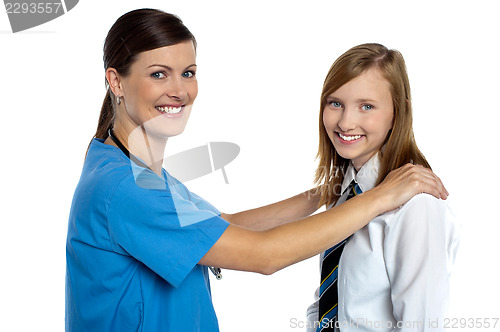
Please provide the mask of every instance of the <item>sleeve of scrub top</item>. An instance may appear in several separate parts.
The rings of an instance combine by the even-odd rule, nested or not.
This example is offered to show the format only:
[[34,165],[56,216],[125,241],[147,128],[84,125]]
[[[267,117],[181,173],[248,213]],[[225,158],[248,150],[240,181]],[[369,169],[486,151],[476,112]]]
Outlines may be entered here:
[[189,197],[189,200],[200,209],[204,210],[208,210],[211,211],[220,216],[221,214],[222,213],[211,204],[196,194],[188,190],[186,186],[181,182],[177,179],[173,177],[170,175],[168,175],[169,183],[170,186],[175,186],[177,190],[181,191],[182,192]]
[[[396,320],[403,323],[401,330],[424,331],[429,329],[429,320],[434,321],[438,319],[441,326],[448,306],[450,285],[449,278],[451,266],[455,257],[457,242],[457,229],[455,220],[446,203],[426,194],[421,194],[416,196],[394,214],[394,219],[389,222],[385,229],[384,254],[388,276],[391,286],[391,298],[393,305],[393,314]],[[441,329],[432,329],[432,331],[441,331]]]
[[192,192],[189,192],[190,196],[190,199],[199,209],[212,211],[213,212],[220,216],[221,212],[211,204],[207,201],[196,194]]
[[174,192],[167,189],[149,189],[137,185],[133,176],[124,179],[117,188],[109,204],[108,219],[112,247],[119,253],[130,255],[150,268],[173,286],[177,287],[192,269],[220,237],[229,224],[212,211],[200,209],[195,205]]

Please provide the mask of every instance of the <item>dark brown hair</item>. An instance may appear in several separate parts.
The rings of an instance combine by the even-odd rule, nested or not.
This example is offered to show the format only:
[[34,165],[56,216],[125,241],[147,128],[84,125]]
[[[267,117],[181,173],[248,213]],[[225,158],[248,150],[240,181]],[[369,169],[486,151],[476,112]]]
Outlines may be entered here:
[[[104,43],[103,55],[104,69],[113,68],[122,76],[127,76],[131,66],[141,52],[147,51],[166,46],[170,46],[183,42],[191,40],[196,48],[196,40],[192,34],[177,16],[154,9],[139,9],[127,13],[120,17],[114,24],[109,31]],[[108,138],[108,130],[112,128],[115,114],[116,104],[116,97],[111,90],[106,79],[106,84],[107,92],[103,102],[96,132],[94,137],[104,139]]]
[[328,97],[346,83],[372,68],[376,67],[387,80],[390,86],[392,99],[394,107],[394,118],[393,125],[386,138],[383,151],[381,155],[379,177],[376,184],[381,183],[389,172],[411,162],[430,168],[426,159],[417,147],[414,137],[412,125],[412,110],[410,86],[405,63],[402,54],[396,50],[390,50],[379,44],[372,43],[355,46],[340,56],[332,65],[325,79],[321,96],[319,123],[319,146],[317,156],[319,160],[319,165],[316,171],[315,181],[322,186],[320,206],[336,203],[340,193],[331,189],[339,188],[343,180],[343,175],[349,162],[337,153],[325,129],[323,122],[323,113]]

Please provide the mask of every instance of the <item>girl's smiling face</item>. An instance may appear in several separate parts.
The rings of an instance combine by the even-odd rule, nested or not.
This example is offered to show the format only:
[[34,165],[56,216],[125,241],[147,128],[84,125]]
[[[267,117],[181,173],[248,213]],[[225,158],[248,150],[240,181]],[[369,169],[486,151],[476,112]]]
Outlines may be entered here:
[[365,71],[360,75],[345,84],[328,96],[323,115],[323,123],[327,133],[338,154],[343,158],[351,160],[356,170],[360,169],[383,145],[393,124],[394,114],[394,107],[389,83],[376,66]]

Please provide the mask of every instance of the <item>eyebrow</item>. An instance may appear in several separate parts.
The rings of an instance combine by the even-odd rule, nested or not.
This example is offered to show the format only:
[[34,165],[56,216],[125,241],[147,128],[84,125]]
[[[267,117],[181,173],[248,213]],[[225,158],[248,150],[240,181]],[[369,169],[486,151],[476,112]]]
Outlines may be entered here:
[[[174,70],[170,67],[165,65],[159,64],[153,64],[149,66],[148,65],[147,69],[153,67],[161,67],[167,70],[171,71]],[[194,67],[198,67],[197,66],[196,64],[192,64],[188,66],[184,69],[187,69],[194,66]]]
[[[364,103],[368,102],[372,103],[376,103],[377,101],[372,99],[366,98],[361,98],[354,101],[357,103]],[[338,98],[340,97],[329,95],[326,100],[333,100],[343,102],[342,98]]]
[[370,102],[375,103],[376,101],[377,100],[369,99],[359,99],[357,100],[356,101],[356,102],[361,103]]

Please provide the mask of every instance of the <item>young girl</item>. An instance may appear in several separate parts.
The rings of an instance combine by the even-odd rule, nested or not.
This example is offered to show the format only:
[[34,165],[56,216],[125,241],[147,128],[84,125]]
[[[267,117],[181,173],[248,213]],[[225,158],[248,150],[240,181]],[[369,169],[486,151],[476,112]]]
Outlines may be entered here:
[[[321,255],[321,284],[316,293],[316,301],[308,310],[308,331],[340,330],[345,331],[441,330],[449,293],[449,276],[458,245],[458,227],[446,203],[427,194],[419,194],[397,210],[380,215],[347,239],[344,244],[332,248]],[[320,164],[316,173],[316,181],[324,185],[320,205],[337,206],[353,196],[372,189],[391,171],[409,162],[431,168],[415,142],[412,127],[412,113],[410,88],[403,56],[398,52],[377,44],[364,44],[352,48],[337,59],[330,69],[325,80],[321,97],[319,158]]]

